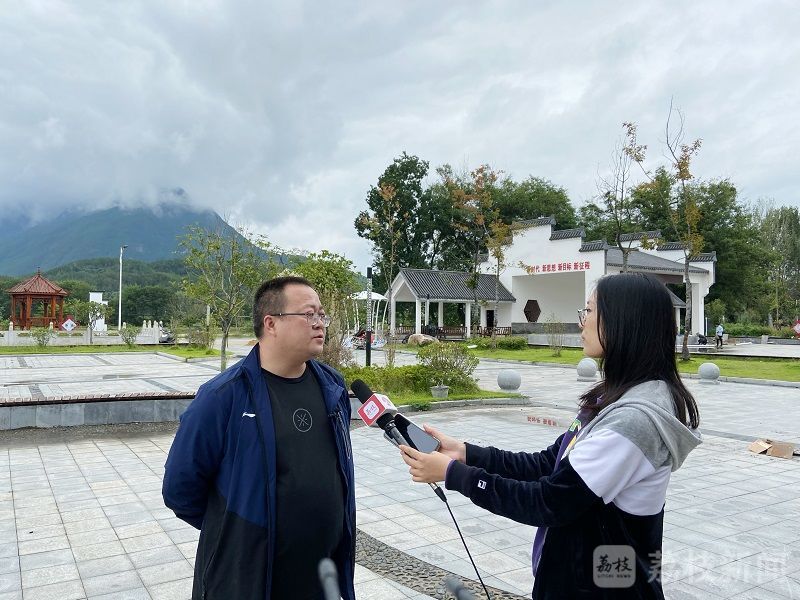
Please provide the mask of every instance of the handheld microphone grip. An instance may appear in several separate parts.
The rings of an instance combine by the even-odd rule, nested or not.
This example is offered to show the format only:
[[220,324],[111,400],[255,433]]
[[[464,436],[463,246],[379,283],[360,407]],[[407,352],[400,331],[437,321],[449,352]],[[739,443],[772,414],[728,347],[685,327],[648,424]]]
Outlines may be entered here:
[[329,558],[323,558],[318,565],[318,575],[322,587],[325,600],[340,600],[341,596],[338,581],[338,576],[336,567],[333,561]]
[[458,600],[475,600],[475,596],[460,580],[453,576],[448,576],[445,581],[446,589]]
[[[374,421],[395,442],[399,445],[411,445],[403,436],[397,428],[391,414],[384,412]],[[351,389],[362,404],[366,403],[375,395],[370,388],[363,380],[357,379],[351,383]],[[447,502],[444,492],[434,483],[429,483],[429,485],[434,492],[442,501]]]

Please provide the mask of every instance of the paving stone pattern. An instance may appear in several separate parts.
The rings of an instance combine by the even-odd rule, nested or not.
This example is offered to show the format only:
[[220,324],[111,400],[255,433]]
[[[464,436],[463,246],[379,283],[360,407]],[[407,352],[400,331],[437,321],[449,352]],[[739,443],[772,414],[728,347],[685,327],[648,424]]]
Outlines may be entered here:
[[[188,598],[197,533],[163,506],[160,490],[164,462],[173,434],[149,431],[139,437],[102,438],[21,446],[0,446],[0,599],[30,598]],[[705,444],[692,453],[683,468],[674,474],[667,500],[663,574],[668,598],[790,598],[800,593],[800,462],[749,454],[740,440],[708,436]],[[398,552],[388,564],[408,564],[409,556],[469,580],[475,576],[443,504],[426,486],[412,483],[398,454],[374,429],[360,428],[352,432],[357,482],[358,525],[361,531]],[[531,590],[530,549],[535,530],[487,513],[456,493],[448,492],[449,501],[487,585],[526,598]],[[464,439],[518,450],[543,448],[559,435],[560,427],[529,423],[530,415],[550,414],[553,421],[569,419],[569,412],[518,407],[451,411],[416,416],[416,422],[428,422]],[[389,573],[382,576],[372,555],[362,559],[371,569],[358,568],[359,598],[410,598],[441,597],[428,583]]]

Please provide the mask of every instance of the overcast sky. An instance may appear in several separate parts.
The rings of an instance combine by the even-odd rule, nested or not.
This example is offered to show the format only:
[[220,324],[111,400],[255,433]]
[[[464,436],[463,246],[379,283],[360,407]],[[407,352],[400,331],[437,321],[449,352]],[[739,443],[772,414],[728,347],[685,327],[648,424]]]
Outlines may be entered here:
[[24,208],[41,218],[69,207],[156,204],[162,191],[182,187],[198,207],[209,207],[288,248],[327,249],[345,254],[361,268],[368,263],[369,245],[354,234],[353,219],[365,206],[366,191],[402,150],[430,161],[432,170],[443,162],[471,168],[485,162],[519,180],[534,174],[566,188],[576,207],[594,197],[598,172],[606,168],[623,121],[635,121],[654,165],[663,160],[663,128],[671,99],[686,115],[686,136],[704,140],[694,171],[701,178],[731,178],[746,202],[770,197],[776,204],[798,205],[800,176],[800,13],[795,2],[672,1],[560,2],[389,2],[211,1],[0,1],[0,221]]

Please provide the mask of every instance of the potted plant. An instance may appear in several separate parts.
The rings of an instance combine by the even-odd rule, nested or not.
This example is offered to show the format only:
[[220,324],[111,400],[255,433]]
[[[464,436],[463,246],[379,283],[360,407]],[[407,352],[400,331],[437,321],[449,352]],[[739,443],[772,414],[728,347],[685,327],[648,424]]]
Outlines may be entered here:
[[439,385],[435,385],[429,388],[434,399],[435,398],[439,398],[437,399],[448,398],[449,386],[445,385],[444,386],[440,380]]

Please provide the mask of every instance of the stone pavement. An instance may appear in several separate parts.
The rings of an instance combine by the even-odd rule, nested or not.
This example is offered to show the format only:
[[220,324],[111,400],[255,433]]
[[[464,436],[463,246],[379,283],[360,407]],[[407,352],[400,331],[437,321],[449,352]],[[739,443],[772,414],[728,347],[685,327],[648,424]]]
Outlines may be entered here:
[[[197,532],[174,517],[161,501],[160,489],[164,462],[175,424],[146,432],[49,441],[43,431],[35,442],[20,437],[20,432],[5,432],[0,441],[0,599],[145,598],[188,598]],[[800,598],[800,461],[753,455],[737,440],[708,435],[705,443],[690,455],[683,468],[675,473],[668,492],[663,573],[668,598],[734,598],[741,599]],[[467,578],[475,578],[444,506],[425,485],[412,483],[398,454],[375,429],[359,428],[352,432],[357,481],[358,528],[402,552]],[[448,492],[449,502],[487,584],[526,597],[531,589],[530,548],[535,529],[486,513],[455,493]],[[560,428],[531,422],[531,418],[547,410],[554,420],[567,420],[571,413],[553,408],[515,408],[452,410],[415,417],[418,423],[428,422],[454,435],[479,443],[499,445],[514,450],[543,448],[560,435]],[[377,574],[359,568],[358,598],[423,598],[427,597]]]
[[[0,432],[0,600],[39,598],[187,598],[197,532],[174,517],[160,500],[162,468],[174,432],[174,423],[119,434],[102,429]],[[800,598],[800,461],[752,455],[742,438],[769,437],[800,442],[800,421],[794,418],[800,398],[799,389],[729,383],[711,386],[690,379],[687,384],[698,400],[706,441],[674,475],[668,492],[663,574],[668,598]],[[396,451],[374,429],[360,428],[352,433],[357,476],[358,525],[361,530],[398,551],[393,561],[409,555],[467,578],[475,578],[443,504],[425,486],[412,483]],[[411,416],[417,423],[428,422],[457,437],[529,452],[550,445],[574,413],[577,395],[589,384],[576,382],[575,369],[481,362],[475,373],[483,387],[495,389],[498,370],[511,367],[522,373],[522,392],[532,397],[533,407],[458,410]],[[8,364],[0,373],[0,386],[60,386],[85,381],[84,389],[111,389],[100,386],[121,384],[127,390],[157,383],[174,388],[197,386],[214,374],[213,364],[186,364],[153,355],[96,355],[112,365],[84,356],[35,357],[31,364]],[[451,505],[487,584],[526,597],[530,592],[530,546],[535,530],[489,514],[454,493],[448,493]],[[427,598],[418,590],[358,566],[358,598]],[[51,364],[57,367],[40,378],[38,372]],[[398,355],[398,362],[413,362],[413,355]]]
[[[698,402],[701,416],[701,427],[704,431],[740,439],[771,438],[800,444],[800,420],[794,418],[800,406],[800,388],[787,388],[765,385],[724,382],[717,385],[700,383],[698,379],[684,379],[685,383]],[[497,375],[502,369],[514,369],[520,373],[522,382],[519,392],[529,397],[535,405],[575,411],[579,395],[591,384],[577,381],[576,369],[569,367],[530,365],[481,360],[474,374],[483,389],[498,390]],[[415,354],[397,353],[396,364],[416,364]],[[383,352],[373,354],[373,364],[383,364]],[[355,357],[363,364],[364,352],[358,352]]]
[[167,392],[195,392],[199,386],[218,372],[218,361],[189,363],[153,353],[136,353],[68,354],[12,356],[0,355],[0,402],[12,398],[34,399],[88,396],[141,394],[163,394]]
[[[161,432],[134,434],[64,442],[27,444],[15,442],[18,432],[0,437],[0,600],[141,599],[189,599],[198,532],[173,516],[160,499],[163,465],[174,434]],[[359,566],[355,572],[359,599],[422,600],[427,597]]]

